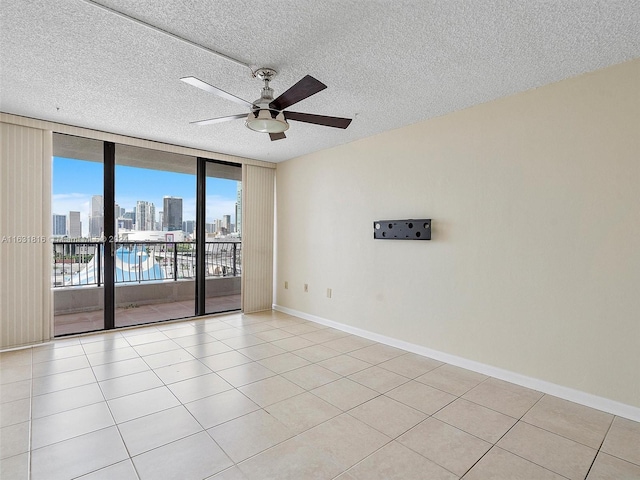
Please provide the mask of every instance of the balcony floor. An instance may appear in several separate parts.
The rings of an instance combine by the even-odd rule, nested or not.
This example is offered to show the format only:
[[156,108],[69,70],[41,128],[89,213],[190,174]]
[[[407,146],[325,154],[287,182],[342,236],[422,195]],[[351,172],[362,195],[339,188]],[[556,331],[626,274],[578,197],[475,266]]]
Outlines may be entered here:
[[[116,308],[115,317],[116,327],[122,327],[143,324],[160,321],[191,317],[194,315],[194,300],[176,302],[152,304],[133,307]],[[58,315],[54,315],[54,335],[58,336],[99,330],[103,329],[103,310]],[[210,313],[224,312],[240,309],[240,294],[207,298],[205,303],[206,311]]]

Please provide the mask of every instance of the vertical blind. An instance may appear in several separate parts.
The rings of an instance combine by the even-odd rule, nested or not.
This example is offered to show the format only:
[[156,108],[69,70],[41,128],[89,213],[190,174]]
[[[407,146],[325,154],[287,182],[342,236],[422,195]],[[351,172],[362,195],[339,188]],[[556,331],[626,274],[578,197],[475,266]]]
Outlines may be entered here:
[[271,309],[273,301],[273,263],[274,231],[274,203],[275,169],[249,165],[243,165],[243,216],[242,220],[243,252],[242,299],[242,310],[247,313]]
[[51,132],[12,124],[0,123],[0,329],[0,348],[4,348],[32,343],[41,342],[50,338],[51,318],[51,298],[50,287],[51,265],[51,217],[50,213],[51,191]]

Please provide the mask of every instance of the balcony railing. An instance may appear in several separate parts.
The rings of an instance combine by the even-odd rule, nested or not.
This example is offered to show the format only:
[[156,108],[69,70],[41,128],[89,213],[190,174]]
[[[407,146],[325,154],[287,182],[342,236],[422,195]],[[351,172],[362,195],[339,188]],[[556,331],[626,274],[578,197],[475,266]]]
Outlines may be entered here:
[[[194,279],[196,270],[196,242],[126,241],[114,243],[115,271],[115,283],[123,284],[186,279]],[[111,245],[100,242],[69,242],[61,241],[53,243],[54,255],[52,286],[59,287],[93,285],[102,286],[104,270],[104,250]],[[216,242],[205,243],[205,278],[241,276],[242,268],[242,242]]]

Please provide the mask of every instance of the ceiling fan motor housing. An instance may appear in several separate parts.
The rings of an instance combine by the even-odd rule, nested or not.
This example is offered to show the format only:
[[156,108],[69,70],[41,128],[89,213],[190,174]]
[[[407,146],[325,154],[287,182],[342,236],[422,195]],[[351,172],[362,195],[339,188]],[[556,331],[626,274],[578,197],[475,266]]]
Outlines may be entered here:
[[273,102],[274,97],[273,96],[274,90],[267,85],[262,88],[261,97],[253,102],[253,106],[254,106],[252,110],[256,112],[260,110],[265,109],[271,110],[269,106],[270,103]]
[[289,125],[285,119],[284,114],[270,108],[270,104],[274,99],[273,95],[274,91],[269,86],[270,80],[275,76],[276,72],[271,69],[261,68],[256,71],[255,75],[266,83],[262,89],[260,98],[253,102],[253,107],[247,118],[245,125],[252,130],[264,133],[281,133],[289,129]]

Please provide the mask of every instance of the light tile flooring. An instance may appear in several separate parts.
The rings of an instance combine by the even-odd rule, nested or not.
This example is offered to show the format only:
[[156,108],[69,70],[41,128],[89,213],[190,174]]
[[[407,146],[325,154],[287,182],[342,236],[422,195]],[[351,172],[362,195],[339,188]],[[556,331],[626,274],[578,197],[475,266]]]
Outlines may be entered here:
[[247,315],[233,314],[57,340],[51,344],[0,354],[1,405],[0,474],[1,479],[181,479],[251,480],[256,479],[334,479],[347,480],[404,479],[533,479],[640,479],[640,424],[547,395],[276,312]]

